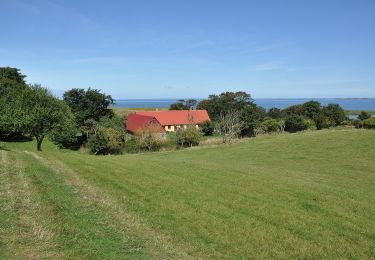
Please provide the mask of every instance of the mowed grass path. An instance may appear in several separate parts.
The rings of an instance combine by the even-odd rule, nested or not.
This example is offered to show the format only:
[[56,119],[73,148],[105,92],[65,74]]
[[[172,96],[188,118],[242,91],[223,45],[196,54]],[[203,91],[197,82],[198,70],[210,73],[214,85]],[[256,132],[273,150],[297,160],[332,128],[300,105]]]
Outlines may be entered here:
[[44,256],[58,258],[82,257],[93,258],[290,258],[375,258],[375,131],[357,130],[328,130],[272,136],[264,136],[237,144],[212,147],[203,147],[179,151],[117,156],[98,157],[71,151],[61,151],[48,144],[42,153],[34,153],[34,143],[0,144],[3,148],[0,152],[0,257]]

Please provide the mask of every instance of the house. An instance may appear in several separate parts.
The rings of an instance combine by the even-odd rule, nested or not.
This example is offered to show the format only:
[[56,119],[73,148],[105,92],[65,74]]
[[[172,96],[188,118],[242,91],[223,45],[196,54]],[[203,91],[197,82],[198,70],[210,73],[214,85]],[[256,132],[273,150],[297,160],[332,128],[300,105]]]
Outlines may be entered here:
[[169,111],[140,111],[129,114],[127,120],[127,128],[129,132],[134,133],[138,130],[144,127],[151,125],[155,126],[156,130],[161,133],[170,132],[174,132],[181,128],[185,128],[189,125],[192,125],[198,128],[199,124],[210,120],[210,119],[206,110],[173,110]]

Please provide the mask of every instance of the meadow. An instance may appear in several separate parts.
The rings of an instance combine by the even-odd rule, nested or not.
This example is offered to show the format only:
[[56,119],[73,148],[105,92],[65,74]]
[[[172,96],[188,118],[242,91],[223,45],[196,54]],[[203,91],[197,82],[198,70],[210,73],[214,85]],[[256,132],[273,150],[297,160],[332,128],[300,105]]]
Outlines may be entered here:
[[343,129],[300,132],[295,134],[266,135],[229,145],[213,145],[175,151],[125,155],[95,156],[78,151],[60,150],[49,142],[45,143],[43,152],[35,152],[35,142],[0,143],[0,258],[75,258],[106,259],[133,258],[141,259],[196,258],[357,258],[370,259],[375,257],[375,131],[359,129]]

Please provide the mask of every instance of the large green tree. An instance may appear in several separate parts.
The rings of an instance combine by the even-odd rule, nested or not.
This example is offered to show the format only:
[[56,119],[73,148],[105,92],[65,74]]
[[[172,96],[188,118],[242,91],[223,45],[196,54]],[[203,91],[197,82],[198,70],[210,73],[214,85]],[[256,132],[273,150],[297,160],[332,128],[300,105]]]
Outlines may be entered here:
[[202,101],[198,104],[197,109],[206,109],[209,114],[212,121],[218,121],[222,114],[226,112],[235,110],[237,111],[241,111],[248,105],[254,104],[249,93],[241,91],[238,92],[224,92],[218,95],[209,95],[208,99]]
[[75,115],[77,124],[79,127],[84,126],[85,122],[90,119],[98,121],[103,117],[111,117],[114,115],[113,111],[108,107],[114,103],[114,101],[111,96],[100,92],[100,90],[92,89],[90,88],[87,90],[75,88],[64,93],[63,98],[64,100],[69,106]]
[[25,127],[24,131],[31,136],[36,138],[37,144],[37,150],[41,151],[43,141],[46,136],[56,130],[63,131],[66,126],[71,126],[74,121],[74,116],[68,106],[62,101],[53,96],[48,89],[44,88],[39,85],[32,85],[28,90],[24,92],[23,101],[23,106],[25,113],[24,120]]
[[15,68],[5,67],[0,67],[0,138],[7,137],[20,133],[24,126],[24,121],[23,117],[25,113],[22,108],[22,99],[23,93],[28,87],[24,80],[25,76],[20,73],[19,69]]
[[207,110],[212,121],[217,122],[222,121],[223,118],[226,118],[225,114],[235,111],[239,113],[241,121],[241,134],[249,136],[254,135],[254,131],[261,120],[265,117],[266,113],[264,109],[256,105],[253,101],[250,94],[242,91],[236,92],[225,92],[218,95],[210,95],[207,100],[203,100],[198,104],[197,109],[203,109]]

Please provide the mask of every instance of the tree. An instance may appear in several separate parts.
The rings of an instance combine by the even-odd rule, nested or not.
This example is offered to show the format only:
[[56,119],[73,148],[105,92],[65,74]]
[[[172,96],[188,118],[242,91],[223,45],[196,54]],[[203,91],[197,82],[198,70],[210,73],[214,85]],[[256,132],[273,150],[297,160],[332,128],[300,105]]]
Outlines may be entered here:
[[6,67],[0,67],[0,82],[9,81],[7,80],[12,81],[21,84],[26,85],[25,78],[26,76],[22,74],[21,74],[20,70],[16,68]]
[[310,101],[303,104],[302,105],[303,115],[308,118],[313,120],[320,114],[322,109],[321,110],[321,105],[319,102],[315,101]]
[[231,111],[223,112],[221,115],[219,120],[218,121],[218,125],[222,139],[223,143],[229,143],[240,134],[243,126],[243,124],[241,120],[241,112],[236,110],[229,110]]
[[287,117],[293,115],[305,116],[304,115],[304,107],[300,104],[298,105],[293,105],[286,108],[282,110],[283,117]]
[[63,128],[66,123],[74,120],[74,117],[69,108],[64,102],[57,99],[47,89],[42,87],[39,85],[33,85],[24,93],[23,100],[23,106],[25,114],[24,121],[25,119],[25,131],[37,140],[37,150],[41,151],[42,143],[46,135],[59,128]]
[[264,108],[260,107],[255,104],[252,103],[244,107],[241,114],[240,118],[242,127],[240,132],[242,136],[255,136],[256,134],[256,130],[259,126],[261,122],[265,119],[266,115],[266,112]]
[[358,117],[359,120],[365,120],[371,118],[371,115],[367,112],[365,111],[361,111]]
[[251,98],[250,94],[242,91],[237,92],[224,92],[218,95],[209,95],[208,99],[202,101],[198,104],[197,109],[206,109],[211,119],[215,122],[220,121],[222,113],[225,113],[234,110],[242,112],[247,105],[253,104],[253,100]]
[[175,103],[171,104],[169,110],[189,110],[195,107],[197,103],[197,100],[193,99],[189,99],[185,100],[184,99],[180,99]]
[[19,69],[15,68],[5,67],[0,67],[0,138],[7,137],[14,135],[20,134],[24,128],[24,112],[22,108],[22,99],[23,93],[28,87],[24,80],[25,76],[20,73]]
[[64,93],[63,98],[64,100],[69,106],[75,115],[77,124],[79,127],[83,126],[85,121],[91,119],[98,121],[103,117],[111,117],[114,115],[113,111],[108,107],[114,103],[114,101],[111,96],[102,93],[98,90],[89,88],[88,90],[80,89],[75,88]]
[[340,125],[345,119],[346,121],[346,117],[344,109],[339,105],[337,104],[330,104],[322,108],[322,113],[329,118],[330,118],[331,122],[336,126]]
[[282,112],[279,108],[273,107],[271,108],[270,108],[267,114],[270,117],[274,119],[278,119],[282,118],[283,114],[282,116]]

